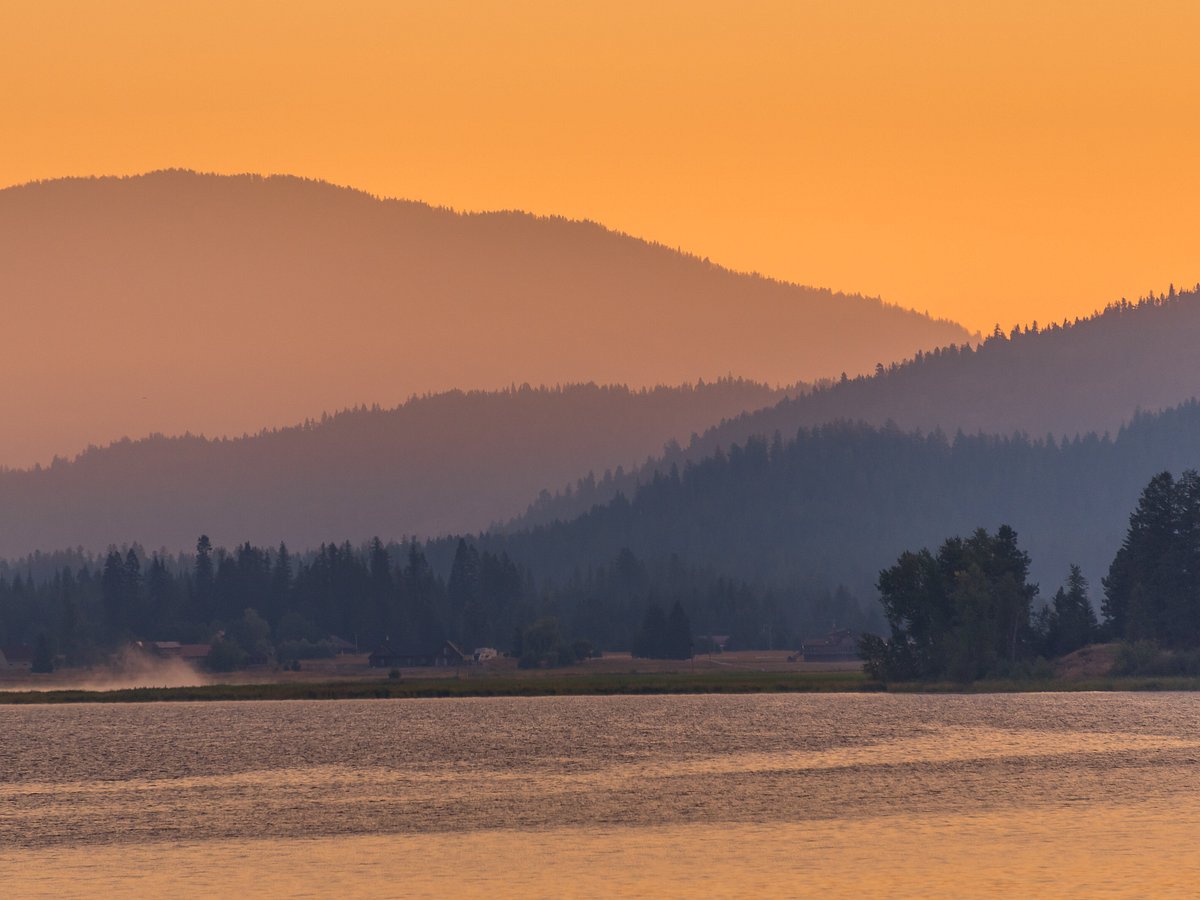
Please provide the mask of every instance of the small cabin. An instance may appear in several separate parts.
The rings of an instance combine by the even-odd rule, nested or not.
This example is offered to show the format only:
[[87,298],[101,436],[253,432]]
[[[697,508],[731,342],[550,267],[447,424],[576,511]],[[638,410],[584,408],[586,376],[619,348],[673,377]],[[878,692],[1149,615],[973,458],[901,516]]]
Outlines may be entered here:
[[21,644],[3,647],[0,651],[0,669],[21,670],[31,670],[34,656],[33,647]]
[[730,640],[730,635],[708,634],[696,636],[695,646],[699,652],[727,652]]
[[833,662],[856,661],[860,659],[858,649],[858,635],[850,629],[834,630],[823,637],[802,642],[802,654],[804,662]]
[[148,641],[144,642],[135,642],[132,646],[150,653],[162,659],[180,659],[189,663],[199,663],[204,661],[210,653],[212,645],[207,643],[188,644],[175,641]]
[[162,658],[176,658],[180,657],[183,645],[177,641],[152,641],[142,645],[147,649],[154,654]]
[[325,643],[331,646],[337,656],[359,652],[356,644],[339,636],[330,634],[325,640]]
[[415,640],[393,641],[387,640],[370,653],[368,661],[369,667],[380,668],[430,667],[461,666],[467,664],[468,658],[458,646],[448,640],[426,642]]
[[181,644],[178,654],[178,658],[190,663],[200,663],[205,661],[209,655],[212,649],[212,645],[207,643],[201,644]]

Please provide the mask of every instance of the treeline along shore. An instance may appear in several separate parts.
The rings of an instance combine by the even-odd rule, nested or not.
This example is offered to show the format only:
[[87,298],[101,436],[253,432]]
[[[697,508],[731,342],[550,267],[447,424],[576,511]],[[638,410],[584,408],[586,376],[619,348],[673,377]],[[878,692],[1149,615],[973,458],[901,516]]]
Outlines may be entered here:
[[[877,580],[885,628],[858,628],[863,672],[771,670],[731,664],[727,670],[682,671],[699,649],[711,657],[768,633],[773,608],[756,589],[677,564],[653,580],[644,564],[625,549],[612,564],[556,591],[537,587],[532,575],[507,557],[458,540],[447,580],[435,575],[420,545],[408,544],[401,565],[378,539],[362,551],[331,545],[296,563],[283,545],[275,553],[244,545],[232,553],[214,549],[203,536],[187,568],[153,553],[145,576],[138,552],[111,550],[98,571],[64,569],[42,583],[21,576],[0,580],[0,621],[9,631],[38,622],[56,629],[38,632],[30,678],[61,667],[95,667],[130,647],[163,648],[158,633],[185,640],[209,639],[202,662],[208,671],[295,671],[305,662],[347,651],[346,634],[376,644],[369,665],[387,671],[388,678],[276,684],[224,684],[103,691],[56,689],[51,682],[5,693],[4,702],[111,700],[270,699],[845,690],[1044,689],[1048,687],[1131,688],[1194,687],[1200,671],[1200,475],[1190,469],[1177,478],[1167,471],[1154,476],[1141,494],[1124,539],[1104,578],[1100,619],[1090,599],[1088,581],[1075,564],[1049,602],[1039,602],[1040,586],[1029,581],[1030,559],[1010,526],[947,539],[937,550],[905,551]],[[675,660],[674,671],[596,671],[599,647],[633,647],[632,660]],[[1062,679],[1058,661],[1104,642],[1104,670],[1089,669],[1086,678]],[[403,678],[401,666],[461,666],[462,678]],[[694,630],[694,618],[708,625],[752,622],[738,634]],[[485,668],[480,663],[506,657],[508,669]],[[543,678],[521,677],[521,670],[543,671]],[[780,628],[783,647],[793,638]],[[592,643],[601,634],[613,642]]]
[[1200,691],[1200,677],[1172,676],[1110,676],[1079,678],[984,679],[968,683],[948,681],[881,682],[859,672],[742,672],[728,670],[697,675],[686,673],[630,673],[613,675],[559,674],[552,677],[504,677],[477,679],[435,678],[404,681],[361,680],[350,681],[195,685],[184,687],[149,687],[105,689],[0,690],[0,705],[103,703],[282,701],[587,696],[796,693],[998,693],[1126,691]]

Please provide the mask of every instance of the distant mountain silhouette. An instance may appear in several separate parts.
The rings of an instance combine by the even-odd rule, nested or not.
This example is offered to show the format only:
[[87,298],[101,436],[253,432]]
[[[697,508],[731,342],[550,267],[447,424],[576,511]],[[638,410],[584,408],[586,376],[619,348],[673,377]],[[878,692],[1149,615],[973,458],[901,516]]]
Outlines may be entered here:
[[943,348],[882,368],[874,375],[848,379],[734,418],[705,432],[695,443],[667,453],[638,470],[574,484],[570,493],[543,497],[516,526],[572,518],[620,491],[631,494],[638,484],[689,460],[699,460],[753,435],[793,437],[798,430],[842,419],[881,425],[894,421],[900,428],[1009,435],[1019,432],[1038,437],[1114,432],[1137,411],[1160,411],[1200,395],[1200,295],[1194,290],[1179,294],[1171,294],[1134,303],[1122,301],[1085,320],[990,337],[980,345]]
[[[1033,572],[1047,597],[1066,575],[1071,562],[1082,565],[1098,599],[1101,581],[1121,542],[1142,489],[1155,473],[1200,465],[1200,405],[1193,401],[1158,414],[1141,414],[1110,438],[1091,434],[1063,442],[1019,437],[926,435],[853,423],[833,423],[770,442],[757,438],[658,475],[629,495],[622,494],[573,520],[480,538],[480,548],[505,552],[543,577],[565,582],[578,572],[609,562],[625,547],[646,562],[673,560],[769,587],[845,585],[862,600],[872,600],[877,574],[904,550],[938,546],[947,537],[1010,524],[1035,563]],[[453,549],[453,540],[432,555],[444,559]]]
[[156,437],[90,449],[72,462],[60,460],[45,468],[0,472],[0,557],[78,545],[93,551],[132,540],[173,551],[192,547],[201,531],[229,546],[248,540],[275,546],[282,539],[298,550],[330,541],[479,530],[517,513],[545,484],[560,483],[578,472],[623,463],[630,466],[718,420],[777,400],[787,392],[744,381],[727,379],[696,386],[647,390],[579,385],[553,389],[522,388],[494,393],[457,391],[413,400],[396,409],[358,409],[302,425],[238,439],[212,440],[196,437]]
[[682,384],[734,374],[777,385],[857,371],[968,337],[962,327],[869,299],[734,273],[701,259],[587,223],[508,212],[465,215],[415,202],[376,199],[361,192],[291,177],[217,176],[170,170],[132,178],[63,179],[0,190],[0,290],[8,339],[0,359],[6,389],[0,397],[0,465],[24,465],[120,438],[151,433],[237,435],[364,403],[394,405],[415,394],[453,389],[572,383]]

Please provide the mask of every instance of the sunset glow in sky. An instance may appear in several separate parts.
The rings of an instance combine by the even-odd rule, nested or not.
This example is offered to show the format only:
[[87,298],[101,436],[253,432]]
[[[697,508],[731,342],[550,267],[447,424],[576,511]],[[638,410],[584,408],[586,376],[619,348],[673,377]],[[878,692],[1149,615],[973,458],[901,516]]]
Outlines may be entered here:
[[654,2],[309,2],[166,4],[144,0],[5,4],[0,40],[0,185],[78,174],[130,174],[169,166],[221,172],[291,173],[463,209],[517,208],[590,219],[742,268],[806,283],[873,294],[978,328],[1083,314],[1110,300],[1200,280],[1194,211],[1200,207],[1200,62],[1200,4],[1173,0],[1058,2]]

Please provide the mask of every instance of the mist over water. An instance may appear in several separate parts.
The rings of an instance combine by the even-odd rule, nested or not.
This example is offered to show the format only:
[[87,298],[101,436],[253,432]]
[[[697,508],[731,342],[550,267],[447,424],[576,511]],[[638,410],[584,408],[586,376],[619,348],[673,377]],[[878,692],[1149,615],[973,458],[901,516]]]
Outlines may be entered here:
[[1200,873],[1183,833],[1200,813],[1194,763],[1200,758],[1200,697],[1189,695],[1062,694],[970,696],[707,696],[174,704],[0,708],[6,762],[0,784],[0,872],[21,896],[115,893],[279,896],[378,895],[379,884],[403,880],[406,896],[514,896],[686,896],[702,888],[719,896],[887,893],[910,896],[1029,892],[1051,895],[1182,895]]

